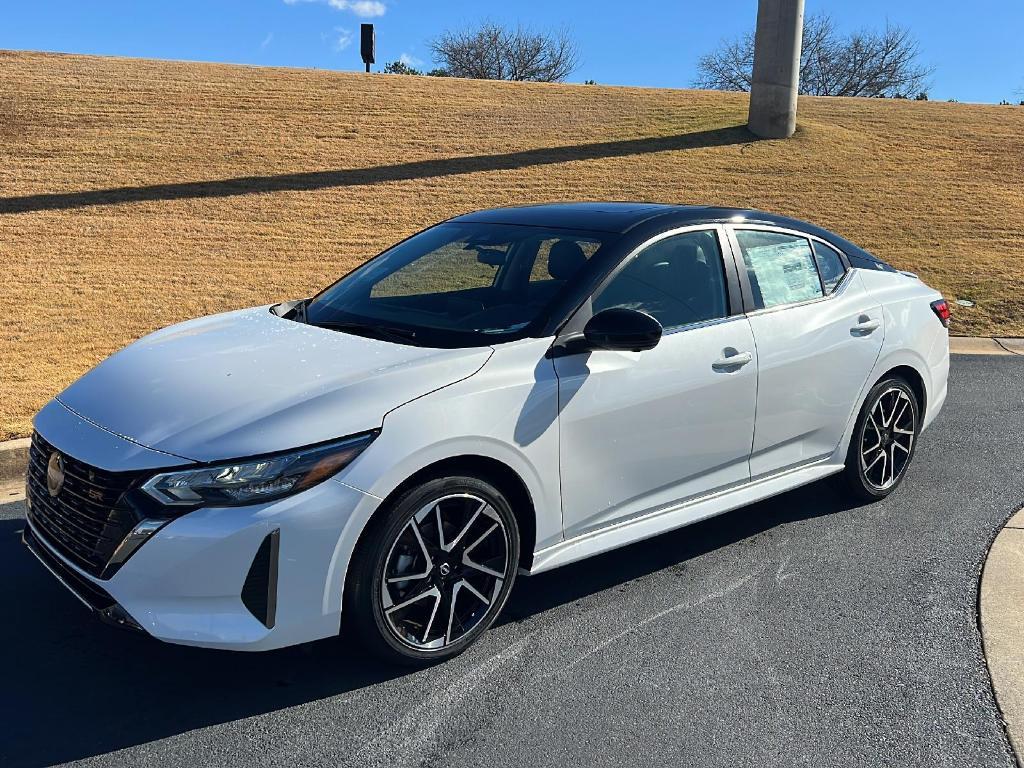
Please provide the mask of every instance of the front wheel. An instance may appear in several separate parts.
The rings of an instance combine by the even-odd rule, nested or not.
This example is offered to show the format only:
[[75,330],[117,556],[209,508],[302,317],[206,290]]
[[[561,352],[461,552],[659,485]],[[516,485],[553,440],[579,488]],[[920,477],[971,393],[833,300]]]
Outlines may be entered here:
[[514,581],[519,561],[519,536],[516,519],[505,496],[491,484],[474,477],[451,477],[428,481],[402,494],[368,529],[354,555],[344,611],[347,624],[370,651],[389,660],[412,665],[445,659],[460,653],[491,625],[505,604]]
[[877,383],[869,393],[861,410],[848,451],[844,476],[848,489],[858,498],[865,501],[874,501],[886,497],[900,484],[913,456],[919,431],[919,406],[915,393],[903,379],[891,376]]

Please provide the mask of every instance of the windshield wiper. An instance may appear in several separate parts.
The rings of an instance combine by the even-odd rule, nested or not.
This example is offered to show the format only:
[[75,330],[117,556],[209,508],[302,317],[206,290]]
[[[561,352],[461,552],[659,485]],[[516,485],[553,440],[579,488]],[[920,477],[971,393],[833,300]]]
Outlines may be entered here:
[[321,327],[380,339],[397,343],[419,346],[415,331],[378,325],[370,325],[352,322],[334,321],[317,321],[309,324]]

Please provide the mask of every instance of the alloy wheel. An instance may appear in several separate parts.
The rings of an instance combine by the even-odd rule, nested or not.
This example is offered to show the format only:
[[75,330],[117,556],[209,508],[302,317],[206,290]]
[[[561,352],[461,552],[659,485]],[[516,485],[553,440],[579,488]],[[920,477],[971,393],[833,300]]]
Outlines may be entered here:
[[876,491],[884,491],[894,486],[908,465],[916,435],[916,410],[910,397],[904,389],[894,386],[883,391],[876,399],[868,414],[861,437],[860,458],[861,471],[867,484]]
[[388,628],[401,643],[420,651],[439,651],[457,642],[480,624],[497,600],[511,568],[509,534],[501,517],[488,501],[474,494],[460,493],[442,496],[422,506],[398,533],[385,559],[380,595],[382,612]]

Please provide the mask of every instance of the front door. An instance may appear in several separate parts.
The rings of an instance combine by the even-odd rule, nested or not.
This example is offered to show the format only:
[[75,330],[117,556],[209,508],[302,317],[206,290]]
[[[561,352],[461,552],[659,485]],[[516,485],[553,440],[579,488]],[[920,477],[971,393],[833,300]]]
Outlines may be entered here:
[[601,350],[555,358],[555,368],[559,380],[560,458],[564,528],[566,539],[748,481],[757,384],[757,358],[750,325],[743,314],[730,314],[718,228],[705,228],[661,235],[637,251],[590,301],[592,313],[613,307],[629,307],[650,313],[664,326],[663,338],[655,348],[639,353]]

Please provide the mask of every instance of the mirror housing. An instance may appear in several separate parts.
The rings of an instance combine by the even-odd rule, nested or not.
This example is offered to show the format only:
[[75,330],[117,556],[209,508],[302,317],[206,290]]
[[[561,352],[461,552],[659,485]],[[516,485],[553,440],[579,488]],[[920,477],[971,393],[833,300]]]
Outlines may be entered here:
[[662,325],[652,316],[642,311],[620,307],[615,307],[599,312],[591,317],[584,328],[583,335],[590,349],[598,349],[637,352],[652,349],[659,343],[663,330]]

